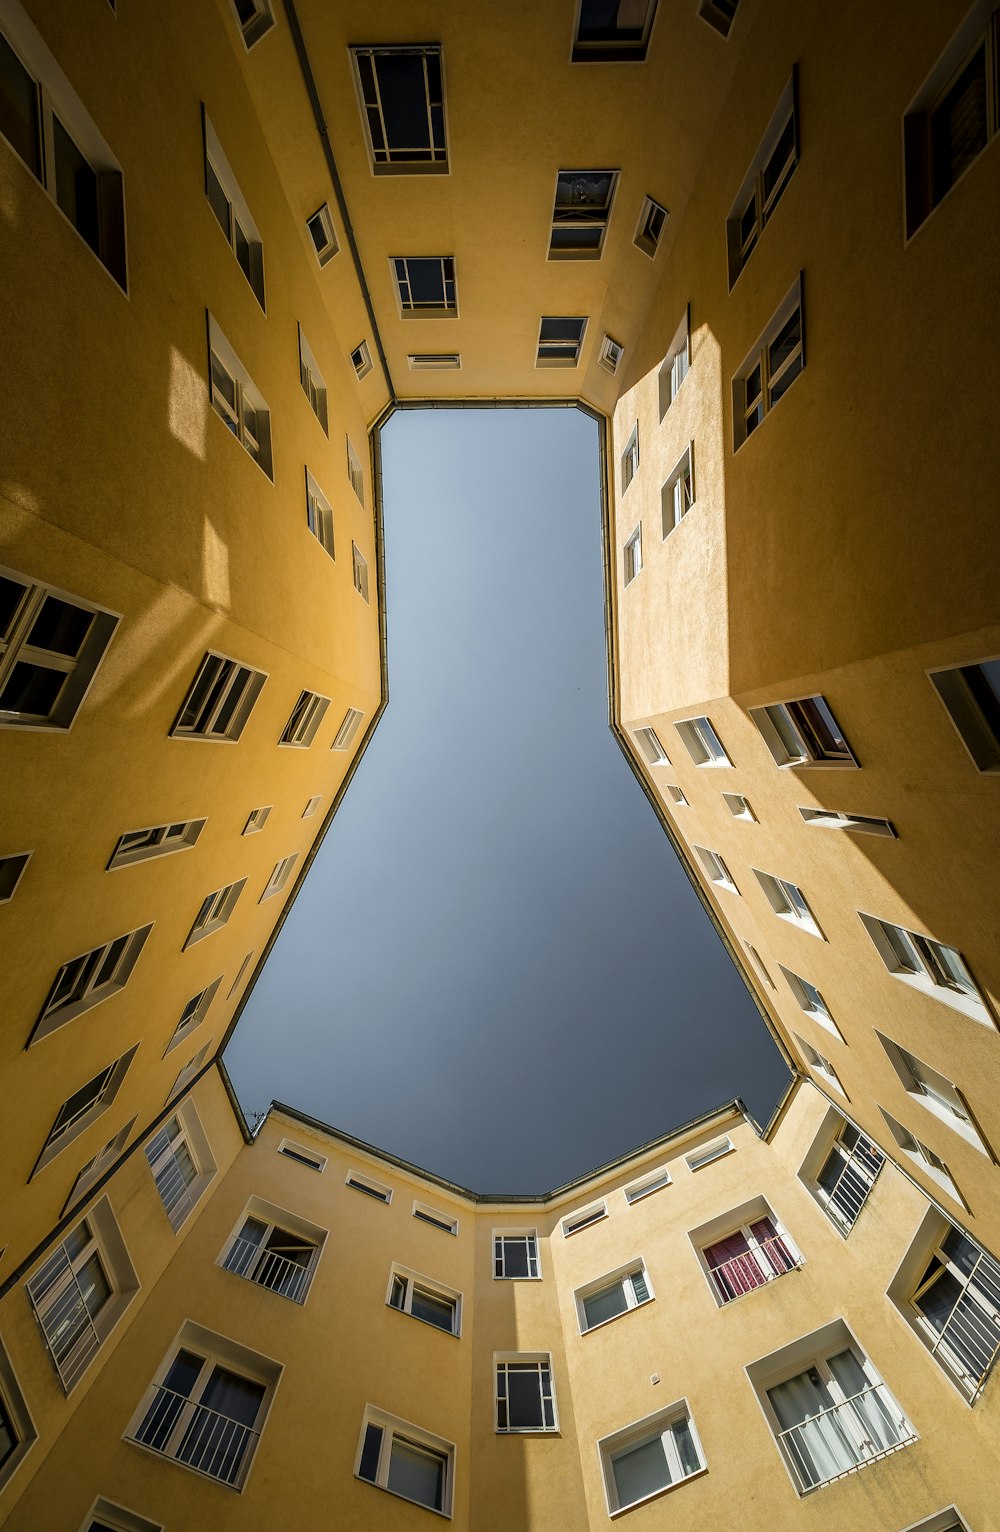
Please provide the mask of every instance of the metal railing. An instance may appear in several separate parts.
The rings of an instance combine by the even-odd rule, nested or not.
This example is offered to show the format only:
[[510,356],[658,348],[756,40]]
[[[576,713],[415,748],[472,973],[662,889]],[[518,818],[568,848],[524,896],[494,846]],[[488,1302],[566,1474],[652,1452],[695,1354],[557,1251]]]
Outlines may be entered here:
[[168,1217],[174,1228],[178,1227],[194,1207],[194,1201],[189,1188],[193,1181],[187,1179],[175,1154],[169,1134],[163,1129],[155,1135],[147,1147],[146,1154],[154,1177],[154,1181]]
[[802,1262],[781,1236],[773,1236],[757,1243],[755,1247],[728,1260],[710,1268],[721,1302],[726,1303],[798,1267]]
[[236,1237],[223,1263],[226,1269],[286,1298],[299,1303],[304,1302],[311,1278],[311,1268],[244,1238]]
[[824,1188],[828,1200],[827,1205],[831,1218],[848,1232],[856,1221],[871,1191],[884,1162],[884,1156],[871,1144],[860,1138],[849,1156],[845,1157],[840,1173],[830,1188]]
[[133,1434],[133,1440],[227,1485],[236,1486],[255,1449],[259,1431],[163,1386],[157,1386],[144,1418]]
[[946,1321],[937,1333],[930,1350],[952,1373],[957,1372],[964,1387],[974,1398],[1000,1354],[1000,1267],[985,1252],[981,1252]]
[[68,1394],[101,1346],[101,1338],[86,1303],[84,1294],[65,1247],[61,1245],[27,1285],[28,1295],[60,1379]]
[[791,1468],[800,1490],[809,1490],[841,1478],[900,1449],[917,1438],[884,1384],[869,1385],[849,1399],[835,1404],[780,1432],[777,1439]]

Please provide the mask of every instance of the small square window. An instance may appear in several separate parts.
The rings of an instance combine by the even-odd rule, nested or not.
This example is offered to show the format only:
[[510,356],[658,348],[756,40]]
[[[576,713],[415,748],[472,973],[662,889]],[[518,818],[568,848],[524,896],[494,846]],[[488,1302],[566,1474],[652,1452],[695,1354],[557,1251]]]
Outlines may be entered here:
[[387,1205],[391,1202],[393,1193],[391,1188],[368,1177],[350,1170],[347,1176],[345,1184],[349,1187],[371,1198]]
[[448,161],[442,50],[437,44],[398,47],[351,47],[351,52],[371,167],[375,175],[447,173]]
[[689,806],[689,802],[682,788],[675,784],[667,784],[666,789],[675,805],[680,806]]
[[252,810],[241,833],[244,836],[257,833],[263,829],[271,811],[271,806],[264,806]]
[[735,893],[740,892],[725,862],[720,854],[707,848],[695,845],[694,849],[702,862],[705,872],[710,881],[717,885]]
[[698,15],[725,38],[727,38],[738,7],[738,0],[700,0]]
[[455,261],[453,256],[390,258],[390,265],[393,275],[401,318],[445,318],[458,316]]
[[612,1515],[640,1504],[677,1487],[706,1470],[707,1464],[686,1401],[681,1400],[598,1442],[609,1510]]
[[685,1162],[689,1170],[693,1172],[700,1170],[709,1164],[735,1151],[735,1147],[730,1138],[726,1136],[712,1141],[685,1156]]
[[366,1408],[355,1468],[355,1477],[407,1500],[450,1517],[452,1513],[455,1451],[454,1445],[420,1428],[370,1406]]
[[540,1277],[540,1270],[537,1235],[536,1231],[512,1231],[494,1232],[494,1278],[507,1280],[536,1279]]
[[324,204],[306,220],[307,230],[318,262],[321,267],[328,263],[338,252],[339,248],[334,228],[332,216],[328,205]]
[[238,740],[266,679],[266,675],[225,656],[209,652],[202,661],[170,732],[172,736],[234,742]]
[[6,568],[0,568],[0,728],[69,729],[84,699],[121,618],[77,598]]
[[628,4],[608,4],[606,0],[579,0],[571,62],[640,62],[645,59],[657,7],[657,0],[634,0]]
[[630,486],[638,471],[640,459],[639,450],[638,423],[636,423],[628,440],[620,460],[620,492],[623,496]]
[[695,493],[693,463],[693,442],[685,451],[663,485],[661,491],[661,507],[662,535],[664,539],[677,527],[695,503]]
[[707,717],[698,717],[677,722],[675,726],[693,761],[699,766],[731,766],[731,762],[719,738]]
[[230,917],[241,894],[247,880],[244,878],[207,895],[203,901],[184,944],[184,950],[223,927]]
[[331,700],[327,697],[302,690],[279,740],[279,745],[307,748],[311,745],[328,708]]
[[520,1432],[538,1433],[558,1430],[550,1353],[527,1354],[505,1353],[495,1358],[496,1387],[495,1400],[497,1433]]
[[301,387],[325,434],[329,435],[328,402],[327,386],[318,365],[300,326],[298,330],[299,344],[299,365]]
[[669,214],[665,208],[647,195],[643,202],[634,238],[634,244],[651,258],[654,258]]
[[599,365],[612,375],[616,374],[624,353],[624,346],[606,333],[602,339],[598,360]]
[[1000,657],[972,664],[930,672],[930,679],[954,724],[974,763],[981,772],[1000,772]]
[[9,901],[16,891],[32,853],[28,852],[23,854],[0,857],[0,904]]
[[723,799],[727,807],[734,818],[757,823],[757,817],[748,801],[743,795],[732,793],[722,793]]
[[823,934],[804,895],[798,886],[785,879],[754,869],[755,875],[774,913],[823,939]]
[[624,582],[627,587],[642,569],[642,556],[641,523],[625,543],[623,559],[624,573]]
[[618,176],[618,170],[562,170],[558,172],[550,236],[549,259],[559,260],[599,259],[602,253]]
[[586,317],[550,317],[541,317],[535,366],[551,368],[558,367],[574,367],[578,365],[587,323]]
[[734,451],[738,449],[756,429],[802,371],[805,365],[802,296],[802,281],[800,276],[773,319],[733,379]]
[[650,727],[645,727],[635,730],[635,737],[645,758],[650,765],[670,764],[667,754],[655,730]]
[[363,340],[351,353],[351,361],[359,380],[363,379],[372,371],[373,365],[369,347],[367,342]]
[[778,766],[842,766],[857,767],[858,763],[824,697],[818,695],[784,703],[772,704],[749,709],[749,714]]
[[243,39],[248,50],[256,44],[275,24],[271,6],[271,0],[232,0]]
[[352,557],[353,579],[355,588],[365,601],[369,602],[368,563],[356,545],[352,541]]

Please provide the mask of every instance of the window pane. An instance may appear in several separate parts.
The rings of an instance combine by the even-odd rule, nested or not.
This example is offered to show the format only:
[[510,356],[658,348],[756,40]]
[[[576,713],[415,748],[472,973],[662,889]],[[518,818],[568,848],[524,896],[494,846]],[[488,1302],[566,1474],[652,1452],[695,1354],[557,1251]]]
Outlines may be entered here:
[[365,1436],[358,1473],[360,1477],[372,1483],[376,1482],[379,1457],[383,1435],[383,1428],[370,1422],[366,1428]]
[[605,1289],[583,1299],[583,1304],[588,1328],[591,1328],[626,1311],[627,1307],[623,1283],[619,1281]]
[[506,1368],[507,1379],[508,1427],[541,1428],[544,1424],[541,1394],[543,1379],[547,1386],[548,1372],[534,1364],[509,1364]]
[[0,696],[0,711],[26,717],[47,718],[51,715],[67,677],[65,672],[18,661],[14,666]]
[[431,145],[424,77],[423,57],[418,54],[387,53],[376,56],[383,122],[391,158],[395,160],[424,160],[430,158]]
[[38,136],[37,85],[24,68],[4,37],[0,34],[0,132],[37,177],[41,175],[41,161]]
[[421,1504],[439,1510],[443,1508],[445,1461],[441,1456],[397,1436],[392,1440],[388,1478],[389,1489]]
[[206,163],[207,196],[213,211],[227,239],[231,239],[231,227],[230,220],[231,212],[229,200],[211,162]]
[[413,1316],[435,1325],[449,1332],[453,1331],[455,1306],[452,1301],[428,1292],[415,1286],[411,1302],[411,1312]]
[[933,199],[941,198],[985,147],[988,135],[986,46],[985,39],[931,117]]
[[94,252],[100,256],[100,225],[97,175],[57,117],[52,117],[55,160],[55,187],[58,204]]
[[661,1439],[658,1435],[652,1439],[612,1457],[612,1467],[619,1506],[624,1507],[669,1485],[671,1479]]

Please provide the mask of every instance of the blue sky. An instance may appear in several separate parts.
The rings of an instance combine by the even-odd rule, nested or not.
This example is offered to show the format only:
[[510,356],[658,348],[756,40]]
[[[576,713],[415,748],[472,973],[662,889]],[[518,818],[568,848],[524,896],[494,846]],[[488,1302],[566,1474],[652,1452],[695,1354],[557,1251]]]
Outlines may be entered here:
[[261,1109],[273,1097],[478,1191],[543,1191],[622,1153],[738,1093],[765,1120],[788,1074],[607,726],[597,426],[578,410],[484,410],[398,412],[383,434],[389,705],[241,1019],[225,1058],[246,1111]]

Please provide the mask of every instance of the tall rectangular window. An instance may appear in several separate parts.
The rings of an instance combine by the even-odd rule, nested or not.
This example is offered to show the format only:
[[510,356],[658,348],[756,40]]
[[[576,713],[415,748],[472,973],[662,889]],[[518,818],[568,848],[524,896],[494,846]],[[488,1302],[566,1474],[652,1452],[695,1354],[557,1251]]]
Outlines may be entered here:
[[620,492],[623,496],[630,486],[638,471],[640,459],[638,423],[636,422],[625,446],[620,459]]
[[634,580],[642,568],[642,530],[640,524],[626,541],[623,552],[623,564],[624,582],[626,586]]
[[7,568],[0,568],[0,728],[67,729],[72,725],[121,618],[90,603]]
[[365,601],[369,602],[368,563],[356,545],[352,541],[352,563],[353,581],[355,588]]
[[151,924],[122,935],[63,964],[57,972],[29,1040],[35,1042],[123,989],[128,981],[152,929]]
[[351,746],[364,716],[363,711],[350,707],[347,711],[334,739],[332,748],[338,750],[346,750]]
[[328,708],[331,699],[303,689],[279,738],[279,745],[306,748],[311,745]]
[[738,449],[757,428],[802,371],[805,364],[801,275],[771,322],[746,359],[733,380],[734,451]]
[[537,1236],[535,1230],[502,1232],[494,1234],[494,1278],[499,1279],[537,1279],[540,1275]]
[[71,1230],[26,1284],[26,1292],[63,1388],[68,1395],[92,1361],[139,1284],[109,1204],[105,1198]]
[[558,1430],[550,1354],[529,1355],[510,1353],[495,1360],[496,1383],[496,1432],[543,1432]]
[[298,331],[299,342],[300,382],[310,406],[325,433],[329,435],[328,402],[328,393],[325,381],[300,325]]
[[857,767],[858,763],[823,695],[816,695],[792,701],[750,708],[749,713],[776,763],[780,766],[846,766]]
[[59,1109],[31,1174],[35,1175],[77,1138],[110,1107],[118,1092],[139,1045],[137,1043],[132,1049],[99,1071],[95,1076],[66,1099]]
[[333,507],[307,468],[305,472],[306,482],[306,501],[307,523],[309,530],[330,557],[335,558],[334,527]]
[[15,855],[0,857],[0,904],[9,901],[16,891],[32,853],[28,852]]
[[338,252],[339,248],[332,217],[328,204],[324,204],[306,219],[306,224],[312,246],[318,262],[321,267],[328,263]]
[[675,726],[693,761],[700,766],[731,766],[731,761],[716,732],[707,717],[698,717],[676,722]]
[[360,458],[356,452],[349,438],[346,439],[348,477],[354,492],[362,506],[365,502],[364,495],[364,479],[363,470]]
[[575,367],[579,362],[587,321],[586,317],[560,316],[541,317],[535,366],[548,368],[561,367]]
[[144,1151],[156,1189],[172,1227],[176,1232],[191,1212],[217,1171],[202,1125],[192,1102],[188,1101],[148,1140]]
[[686,304],[684,312],[658,373],[659,414],[661,421],[678,393],[690,369],[691,359],[690,328],[690,306]]
[[351,47],[351,52],[372,172],[377,175],[447,173],[448,158],[442,48],[437,43],[400,47]]
[[1000,772],[1000,657],[971,664],[930,672],[930,679],[976,766],[983,772]]
[[602,253],[618,176],[618,170],[562,170],[558,172],[550,235],[549,259],[598,259]]
[[174,736],[233,741],[238,740],[266,679],[265,674],[230,658],[210,651],[202,661],[170,732]]
[[662,535],[664,539],[676,528],[695,503],[695,495],[693,465],[693,442],[685,451],[662,486],[661,493],[661,507]]
[[211,984],[188,1000],[184,1007],[164,1052],[164,1056],[184,1041],[202,1024],[206,1017],[222,980],[221,974]]
[[247,371],[212,316],[208,313],[209,365],[210,398],[213,409],[230,432],[269,478],[273,480],[270,420],[269,408]]
[[213,213],[237,261],[261,308],[265,309],[263,248],[261,236],[216,133],[203,106],[206,194]]
[[401,318],[437,318],[458,317],[455,259],[451,256],[390,258]]
[[843,1235],[849,1234],[871,1192],[885,1159],[881,1151],[851,1124],[845,1122],[816,1175],[815,1190],[829,1217]]
[[1000,1355],[1000,1263],[967,1235],[945,1220],[936,1220],[938,1232],[929,1239],[922,1233],[917,1238],[925,1250],[907,1289],[897,1294],[889,1291],[943,1370],[950,1375],[968,1400],[975,1400]]
[[651,258],[654,258],[669,214],[667,209],[647,195],[643,202],[634,238],[634,245]]
[[752,254],[767,222],[773,213],[798,163],[799,153],[796,77],[794,72],[781,96],[752,163],[736,197],[726,225],[729,263],[729,284],[731,288]]

